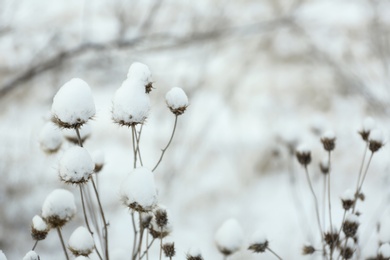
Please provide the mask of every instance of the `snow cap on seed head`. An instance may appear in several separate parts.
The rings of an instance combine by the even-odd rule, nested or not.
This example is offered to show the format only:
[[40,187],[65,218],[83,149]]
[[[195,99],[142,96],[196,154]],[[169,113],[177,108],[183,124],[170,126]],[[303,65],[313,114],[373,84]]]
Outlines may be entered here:
[[147,212],[152,210],[155,206],[157,202],[157,192],[155,184],[153,172],[148,169],[144,167],[138,167],[131,172],[127,177],[123,183],[120,192],[123,203],[128,207],[139,212]]
[[218,249],[222,254],[227,256],[232,254],[236,252],[241,249],[243,242],[243,233],[242,229],[240,225],[236,219],[231,218],[225,221],[222,225],[217,231],[215,237],[216,244]]
[[172,231],[172,225],[169,211],[164,205],[158,204],[153,211],[153,217],[150,223],[150,227],[149,231],[153,238],[163,238],[169,235]]
[[341,198],[343,209],[348,210],[354,205],[355,199],[355,192],[350,189],[349,189],[345,191],[341,197]]
[[153,83],[152,78],[152,74],[148,66],[142,63],[138,62],[133,62],[128,70],[127,79],[133,82],[136,82],[141,83],[142,88],[143,92],[147,94],[150,93],[153,87],[152,84]]
[[322,159],[324,160],[321,160],[320,164],[319,164],[321,172],[326,175],[327,174],[329,173],[329,160],[326,156],[325,158]]
[[302,144],[298,146],[296,150],[296,156],[298,160],[298,161],[301,165],[306,166],[311,162],[311,152],[309,148],[306,144]]
[[94,170],[95,166],[90,155],[86,149],[78,146],[75,146],[70,148],[65,152],[60,161],[59,168],[59,173],[61,180],[66,183],[79,184],[87,182]]
[[49,153],[54,153],[58,151],[62,144],[63,139],[60,131],[58,127],[51,122],[47,122],[41,130],[39,137],[39,140],[41,148],[44,152]]
[[52,110],[52,121],[61,127],[66,128],[78,128],[84,124],[96,114],[96,110],[90,87],[86,82],[78,78],[74,78],[63,85],[56,94],[53,99]]
[[369,147],[370,151],[374,153],[375,152],[379,150],[384,144],[385,139],[384,138],[383,132],[379,129],[376,129],[372,130],[368,138],[369,143]]
[[75,203],[74,196],[70,191],[62,189],[56,189],[49,194],[46,198],[43,204],[42,209],[42,217],[50,226],[54,228],[61,227],[67,223],[76,213],[76,207]]
[[376,128],[376,123],[374,119],[370,117],[368,117],[364,119],[363,124],[361,128],[358,132],[361,136],[364,141],[368,141],[368,137],[369,137],[371,131]]
[[378,250],[378,259],[389,259],[390,257],[390,245],[389,243],[385,243],[381,245]]
[[183,89],[182,88],[174,87],[168,92],[167,93],[165,97],[167,105],[170,108],[171,112],[178,116],[184,113],[189,104],[188,103],[188,98]]
[[40,258],[38,254],[34,251],[32,251],[32,250],[28,252],[23,258],[23,260],[40,260]]
[[263,253],[268,247],[269,242],[268,241],[263,233],[259,231],[256,231],[252,236],[251,240],[250,245],[247,249],[251,250],[256,253]]
[[0,260],[7,260],[6,256],[5,255],[1,249],[0,251]]
[[40,216],[36,215],[37,216],[34,216],[32,220],[31,231],[31,236],[32,236],[34,240],[41,240],[45,239],[49,231],[49,227],[47,224]]
[[95,165],[95,166],[94,170],[96,174],[97,173],[101,171],[105,163],[105,155],[103,151],[101,150],[97,150],[92,153],[92,158]]
[[332,130],[328,130],[322,135],[321,140],[322,143],[325,150],[329,152],[333,150],[334,150],[335,146],[335,142],[336,138],[335,134]]
[[92,236],[86,228],[82,226],[81,226],[74,230],[69,240],[68,245],[69,250],[76,256],[87,256],[92,253],[93,250],[95,245],[94,240]]

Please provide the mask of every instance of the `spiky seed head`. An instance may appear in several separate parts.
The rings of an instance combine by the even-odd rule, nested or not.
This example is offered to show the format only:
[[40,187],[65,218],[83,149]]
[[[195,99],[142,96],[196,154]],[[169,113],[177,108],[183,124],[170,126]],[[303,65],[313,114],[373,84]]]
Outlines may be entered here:
[[44,240],[46,237],[50,229],[45,220],[43,220],[40,216],[36,215],[37,216],[34,216],[32,220],[31,231],[31,235],[34,240]]
[[298,161],[301,165],[306,167],[311,161],[311,151],[305,145],[301,145],[297,148],[296,152],[296,156],[298,160]]
[[351,214],[347,216],[345,221],[344,221],[342,229],[346,237],[355,237],[359,226],[359,222],[358,218],[359,217],[354,214]]
[[302,249],[302,254],[305,255],[310,255],[314,253],[315,253],[316,249],[311,245],[304,245]]
[[175,251],[175,247],[173,242],[171,243],[165,243],[163,246],[163,250],[166,257],[169,258],[174,257],[176,252]]
[[155,219],[157,226],[161,228],[165,227],[168,223],[168,220],[167,211],[163,209],[158,209],[154,212],[155,216]]
[[321,141],[325,150],[329,152],[334,150],[335,147],[335,143],[336,139],[335,135],[333,131],[328,131],[321,137]]
[[368,142],[369,142],[369,148],[372,153],[376,152],[380,149],[381,149],[384,144],[384,137],[382,131],[375,129],[370,134]]
[[264,242],[260,243],[254,243],[249,246],[248,249],[253,251],[255,253],[261,253],[265,252],[265,251],[268,247],[269,242],[266,239]]

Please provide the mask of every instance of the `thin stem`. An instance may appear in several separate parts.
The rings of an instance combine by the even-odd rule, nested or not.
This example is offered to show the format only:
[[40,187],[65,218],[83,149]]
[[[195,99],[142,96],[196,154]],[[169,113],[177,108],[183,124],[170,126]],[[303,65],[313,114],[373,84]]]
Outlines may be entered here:
[[177,124],[178,118],[178,114],[177,116],[176,114],[175,119],[173,130],[170,138],[168,143],[164,149],[162,149],[162,152],[160,157],[157,163],[153,169],[152,172],[154,172],[161,162],[166,151],[171,143],[174,136]]
[[139,142],[140,144],[141,135],[143,128],[143,123],[140,128],[140,130],[137,136],[137,132],[135,131],[137,143],[137,149],[138,155],[140,162],[141,166],[143,166],[143,163],[140,150],[140,146]]
[[133,246],[132,255],[132,259],[135,259],[136,255],[135,249],[136,250],[137,233],[138,233],[135,222],[134,214],[134,210],[132,210],[131,213],[132,222],[134,235]]
[[135,126],[131,126],[132,130],[132,140],[133,152],[133,156],[134,154],[133,159],[134,163],[133,168],[136,168],[137,164],[137,151],[136,147]]
[[66,259],[69,260],[69,258],[65,244],[62,236],[61,230],[58,226],[57,228],[57,232],[60,239],[61,244],[65,255]]
[[266,249],[271,253],[277,258],[280,260],[282,260],[282,258],[275,252],[268,247]]
[[99,196],[99,194],[98,192],[93,178],[91,178],[91,182],[92,182],[96,197],[96,198],[98,202],[99,208],[104,226],[104,230],[105,254],[106,260],[109,260],[108,242],[108,233],[107,224],[104,213]]
[[363,156],[362,161],[360,167],[358,178],[356,186],[356,192],[358,189],[360,184],[361,178],[362,173],[365,160],[367,152],[369,145],[369,144],[370,143],[366,142],[366,147],[365,147]]
[[368,172],[369,167],[373,157],[374,153],[375,152],[371,152],[371,154],[368,161],[362,178],[361,182],[356,191],[355,196],[355,204],[354,202],[352,213],[355,213],[356,206],[358,201],[358,197],[362,188],[363,184]]
[[326,207],[327,191],[327,182],[328,180],[326,175],[324,173],[323,177],[324,175],[323,184],[323,212],[322,216],[324,220],[323,224],[323,228],[325,231],[326,227],[325,220],[326,219],[325,215],[326,217]]
[[[328,179],[328,204],[329,208],[328,210],[329,214],[330,228],[331,235],[333,232],[332,214],[331,207],[331,181],[330,177],[331,173],[331,153],[329,150],[328,155],[328,160],[329,170],[327,175]],[[333,258],[334,243],[332,243],[332,245],[330,248],[330,260],[334,259]],[[333,237],[332,235],[331,237]],[[333,240],[332,242],[334,242]]]
[[[149,235],[147,231],[146,236],[146,243],[148,246],[149,242]],[[146,259],[149,260],[149,256],[148,251],[149,247],[147,247],[146,252]],[[154,238],[152,241],[153,243]]]
[[[95,227],[95,232],[96,230],[99,240],[100,244],[103,245],[103,243],[100,226],[97,218],[95,209],[94,204],[92,201],[91,190],[91,186],[87,186],[86,185],[86,190],[83,190],[85,197],[87,208],[90,214],[89,214]],[[85,186],[83,186],[83,189],[84,189]]]
[[148,251],[153,244],[155,240],[155,238],[152,239],[152,240],[148,245],[146,249],[143,253],[140,258],[141,260],[146,254],[148,260]]
[[[317,197],[314,191],[310,178],[308,171],[307,166],[305,166],[305,170],[307,181],[313,197],[315,205],[316,216],[317,218],[317,222],[321,237],[321,239],[323,246],[324,247],[325,247],[324,241],[323,235],[323,231],[321,226],[319,210]],[[324,252],[325,250],[325,248],[324,248]]]
[[160,258],[159,259],[161,260],[162,258],[162,251],[163,245],[162,247],[163,241],[162,235],[163,231],[163,229],[161,226],[160,241]]
[[139,254],[139,260],[140,258],[140,257],[142,246],[143,239],[144,229],[141,222],[142,221],[141,218],[141,213],[139,213],[139,217],[140,233],[139,244],[137,252],[138,256]]
[[40,240],[36,240],[32,248],[32,251],[34,251],[39,241]]
[[87,228],[91,235],[93,235],[93,233],[90,227],[87,216],[85,205],[84,199],[83,190],[81,185],[78,185],[79,187],[81,200],[82,204],[83,212],[85,223],[87,227]]
[[76,127],[75,130],[77,135],[78,141],[80,147],[84,147],[83,146],[80,134],[79,130],[80,129]]

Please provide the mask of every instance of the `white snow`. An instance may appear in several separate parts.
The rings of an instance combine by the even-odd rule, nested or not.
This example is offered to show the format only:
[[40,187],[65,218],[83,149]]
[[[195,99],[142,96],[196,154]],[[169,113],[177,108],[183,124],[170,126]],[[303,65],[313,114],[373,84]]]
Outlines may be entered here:
[[76,207],[75,203],[74,196],[70,191],[63,189],[56,189],[49,194],[46,198],[43,204],[42,209],[42,216],[45,220],[50,217],[58,217],[59,219],[69,221],[76,213]]
[[368,117],[364,119],[361,131],[364,132],[369,132],[376,128],[376,123],[374,119],[370,117]]
[[57,151],[60,147],[62,143],[63,140],[61,132],[59,128],[51,122],[47,122],[41,130],[39,138],[39,141],[42,149],[46,152],[53,152]]
[[60,121],[70,125],[78,124],[82,124],[86,122],[95,115],[96,111],[95,106],[90,87],[86,82],[81,79],[77,78],[73,78],[62,86],[54,97],[52,107],[52,112],[53,116],[59,119]]
[[388,215],[385,219],[384,217],[380,223],[380,229],[378,234],[378,238],[381,243],[390,243],[390,220]]
[[352,213],[349,213],[346,217],[345,221],[346,221],[353,223],[360,223],[359,220],[358,216]]
[[135,63],[132,63],[129,69],[127,74],[127,78],[131,80],[137,81],[143,84],[143,91],[145,91],[145,90],[144,86],[150,83],[152,83],[152,74],[148,66],[142,63],[138,62],[133,62]]
[[175,87],[168,91],[165,97],[168,107],[172,109],[184,108],[188,106],[188,98],[183,89],[178,87]]
[[232,253],[233,253],[241,249],[243,242],[244,237],[242,229],[240,225],[236,219],[231,218],[231,219],[226,220],[222,225],[217,231],[215,237],[215,241],[219,250],[222,251],[228,251]]
[[187,253],[187,255],[195,257],[198,257],[202,255],[202,253],[200,249],[196,247],[193,247],[189,249]]
[[[92,131],[91,126],[87,123],[85,124],[83,124],[79,129],[80,138],[83,140],[84,140],[90,136]],[[78,140],[77,134],[75,130],[76,129],[70,129],[66,128],[61,130],[65,138],[69,140]]]
[[94,245],[94,240],[93,238],[87,229],[87,228],[81,226],[74,230],[73,232],[69,239],[68,244],[72,251],[75,251],[82,255],[86,255],[90,254],[93,250],[95,243]]
[[306,154],[311,152],[311,151],[308,145],[306,144],[301,144],[297,147],[296,152],[303,154]]
[[153,209],[157,202],[157,192],[155,184],[153,172],[148,169],[144,167],[140,167],[133,170],[127,177],[123,183],[120,191],[121,197],[125,204],[129,207],[132,203],[136,203],[140,206],[145,210],[148,211]]
[[93,163],[94,161],[95,165],[103,165],[105,162],[105,155],[103,150],[97,150],[93,152],[92,155]]
[[251,244],[263,244],[267,242],[268,241],[264,233],[263,232],[258,230],[254,233],[253,234],[250,241]]
[[94,170],[95,165],[90,155],[86,149],[78,146],[75,146],[70,148],[65,152],[60,161],[59,168],[59,173],[62,180],[66,182],[77,183],[83,182],[87,181]]
[[160,232],[161,231],[168,234],[172,232],[173,228],[173,224],[172,215],[165,205],[159,204],[155,207],[154,212],[155,212],[159,210],[163,210],[166,212],[168,221],[166,225],[163,227],[161,227],[157,225],[155,216],[154,214],[151,222],[151,225],[153,229]]
[[39,258],[38,254],[34,251],[29,251],[23,258],[23,260],[39,260]]
[[382,130],[378,129],[375,129],[371,131],[369,137],[369,141],[380,143],[384,144],[384,136]]
[[353,190],[349,189],[348,189],[345,191],[344,192],[341,197],[342,200],[347,201],[349,200],[352,201],[355,199],[355,194],[354,196],[355,192]]
[[73,260],[90,260],[90,258],[88,257],[83,256],[79,256],[77,257]]
[[347,241],[346,246],[347,248],[351,248],[351,249],[355,248],[355,243],[354,239],[349,237],[348,239],[347,237]]
[[6,256],[5,255],[1,249],[0,251],[0,260],[7,260]]
[[113,120],[117,123],[130,125],[133,124],[143,123],[148,116],[150,109],[150,102],[149,95],[146,94],[144,88],[139,82],[126,80],[122,85],[115,93],[113,100],[113,105],[112,114]]
[[389,243],[385,243],[383,244],[379,247],[378,253],[383,257],[386,258],[390,258],[390,245]]
[[35,230],[40,231],[46,231],[48,229],[48,225],[47,224],[40,216],[36,215],[35,215],[32,220],[32,226]]
[[336,136],[333,130],[327,130],[324,134],[323,132],[322,139],[335,139],[336,137]]

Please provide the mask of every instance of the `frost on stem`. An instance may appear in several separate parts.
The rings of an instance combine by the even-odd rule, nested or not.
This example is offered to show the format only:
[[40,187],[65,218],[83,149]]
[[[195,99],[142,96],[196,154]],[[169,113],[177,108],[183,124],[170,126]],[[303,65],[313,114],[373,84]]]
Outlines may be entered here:
[[147,212],[153,209],[157,202],[157,192],[154,179],[154,174],[148,169],[144,167],[140,167],[133,170],[127,177],[123,183],[120,192],[123,203],[128,207],[133,210],[140,212]]
[[115,93],[113,100],[112,117],[114,122],[120,125],[125,126],[132,126],[144,123],[149,114],[150,108],[150,101],[149,97],[144,90],[143,85],[136,81],[125,80],[122,85]]
[[305,167],[309,164],[310,164],[311,160],[311,152],[309,148],[306,145],[302,144],[303,145],[299,145],[296,150],[296,156],[298,160],[298,161],[301,165]]
[[168,93],[167,91],[166,97],[165,95],[167,105],[170,109],[172,113],[178,116],[183,114],[188,106],[188,100],[187,96],[183,90],[183,89],[177,87],[173,87]]
[[52,121],[58,125],[63,128],[79,128],[95,115],[96,111],[95,106],[90,87],[86,82],[78,78],[74,78],[63,85],[56,94],[53,99],[52,110]]
[[69,250],[76,256],[87,256],[92,253],[93,250],[95,245],[94,242],[93,238],[88,230],[84,227],[80,226],[73,232],[69,240],[68,245]]
[[[79,140],[76,131],[73,129],[63,129],[63,134],[65,138],[65,139],[74,144],[79,144]],[[79,132],[81,141],[83,143],[90,137],[92,130],[91,131],[91,126],[87,123],[85,124],[79,128]]]
[[379,150],[384,144],[384,138],[382,130],[376,129],[372,131],[369,137],[369,147],[370,151],[374,153],[375,152]]
[[38,254],[34,251],[29,251],[23,258],[23,260],[40,260],[40,258]]
[[243,233],[242,229],[240,225],[236,219],[227,219],[217,231],[215,237],[216,244],[218,249],[223,255],[228,256],[236,252],[241,249],[243,242]]
[[0,251],[0,260],[7,260],[6,256],[5,255],[1,249]]
[[368,141],[369,136],[371,131],[375,128],[376,122],[370,117],[368,117],[364,119],[363,124],[361,128],[358,133],[359,133],[364,141]]
[[63,139],[60,131],[58,127],[56,126],[51,122],[47,122],[42,129],[40,133],[39,140],[40,145],[42,150],[47,153],[54,153],[58,151],[62,144]]
[[135,63],[132,63],[128,71],[127,78],[130,80],[138,82],[144,87],[144,90],[146,94],[150,93],[153,88],[152,83],[153,83],[152,78],[152,74],[148,66],[142,63],[138,62],[133,62]]
[[76,207],[74,197],[72,193],[67,190],[61,189],[56,189],[49,194],[46,198],[43,204],[42,209],[42,217],[51,227],[55,228],[59,228],[66,224],[67,222],[71,220],[76,213]]
[[45,239],[48,233],[50,228],[49,227],[47,224],[40,216],[36,215],[37,216],[34,216],[32,220],[31,231],[31,235],[34,240],[41,240]]
[[80,184],[87,182],[94,170],[95,166],[93,162],[91,157],[86,149],[78,146],[75,146],[68,149],[64,154],[60,161],[59,168],[59,173],[61,180],[65,182],[65,183]]

